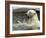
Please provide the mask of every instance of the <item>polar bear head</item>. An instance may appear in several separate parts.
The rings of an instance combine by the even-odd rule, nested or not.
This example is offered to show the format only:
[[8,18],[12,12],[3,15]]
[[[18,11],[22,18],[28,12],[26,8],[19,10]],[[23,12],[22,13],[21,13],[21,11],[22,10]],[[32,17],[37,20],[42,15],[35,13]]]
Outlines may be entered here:
[[26,14],[27,15],[30,17],[34,15],[35,13],[36,15],[36,11],[34,10],[28,10]]

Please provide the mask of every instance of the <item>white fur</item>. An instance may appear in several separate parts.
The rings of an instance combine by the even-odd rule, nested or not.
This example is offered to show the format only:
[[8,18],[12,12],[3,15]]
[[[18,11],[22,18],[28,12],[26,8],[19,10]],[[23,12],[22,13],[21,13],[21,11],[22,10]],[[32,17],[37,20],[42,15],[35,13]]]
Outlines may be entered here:
[[[28,19],[27,23],[28,21],[28,24],[31,24],[32,25],[34,29],[38,29],[37,28],[39,25],[40,24],[38,18],[36,11],[32,10],[29,10],[26,14],[29,16],[31,16],[32,13],[32,18]],[[34,14],[35,12],[35,16]]]

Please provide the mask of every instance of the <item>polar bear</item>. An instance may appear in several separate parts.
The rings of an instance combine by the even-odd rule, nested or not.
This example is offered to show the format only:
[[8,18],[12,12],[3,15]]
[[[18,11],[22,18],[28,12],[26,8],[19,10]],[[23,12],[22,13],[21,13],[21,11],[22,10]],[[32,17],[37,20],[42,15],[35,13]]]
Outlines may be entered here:
[[40,26],[40,20],[39,22],[37,14],[35,10],[28,10],[26,14],[28,17],[27,25],[28,24],[29,24],[33,26],[33,29],[38,29],[39,24]]

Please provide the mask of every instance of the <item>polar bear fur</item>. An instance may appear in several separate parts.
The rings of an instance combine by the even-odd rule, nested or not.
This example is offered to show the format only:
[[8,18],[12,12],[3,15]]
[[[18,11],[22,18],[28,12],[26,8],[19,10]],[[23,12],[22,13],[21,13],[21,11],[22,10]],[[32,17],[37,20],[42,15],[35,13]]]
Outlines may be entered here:
[[33,27],[33,29],[37,29],[39,25],[39,22],[37,14],[35,10],[29,10],[29,12],[28,10],[26,14],[29,16],[28,22],[27,20],[27,23],[32,25]]

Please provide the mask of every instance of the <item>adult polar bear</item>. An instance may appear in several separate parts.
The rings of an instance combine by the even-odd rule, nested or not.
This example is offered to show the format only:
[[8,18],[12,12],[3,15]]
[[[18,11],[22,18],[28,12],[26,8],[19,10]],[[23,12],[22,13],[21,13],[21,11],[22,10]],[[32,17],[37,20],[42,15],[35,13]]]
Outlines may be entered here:
[[40,22],[39,22],[37,14],[35,10],[28,10],[27,13],[24,14],[28,17],[28,20],[24,19],[23,20],[23,24],[22,22],[18,20],[18,22],[17,20],[18,24],[14,24],[15,29],[19,30],[23,30],[22,29],[24,30],[27,29],[31,29],[31,27],[34,31],[35,30],[37,29],[37,31],[40,24]]
[[28,12],[26,14],[28,17],[29,18],[27,22],[29,24],[34,27],[32,28],[34,29],[38,29],[39,25],[40,27],[40,22],[39,22],[37,14],[35,10],[28,10]]

